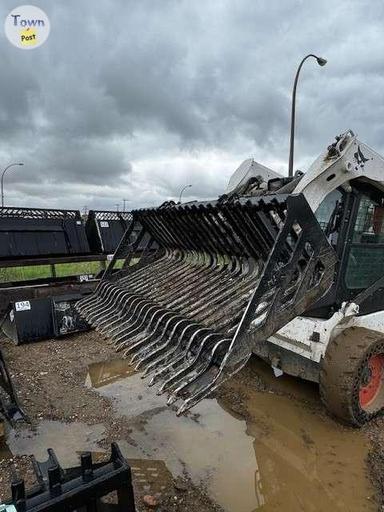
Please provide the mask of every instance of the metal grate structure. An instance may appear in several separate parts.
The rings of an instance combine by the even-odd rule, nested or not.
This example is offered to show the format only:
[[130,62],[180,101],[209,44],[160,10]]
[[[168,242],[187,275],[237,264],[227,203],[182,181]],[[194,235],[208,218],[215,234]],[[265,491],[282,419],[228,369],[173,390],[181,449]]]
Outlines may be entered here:
[[8,217],[13,218],[53,219],[58,219],[69,218],[79,220],[81,219],[80,212],[77,210],[48,209],[35,208],[1,207],[0,210],[0,218]]
[[[135,506],[130,467],[122,455],[117,444],[112,442],[110,459],[106,462],[93,463],[91,453],[87,452],[80,455],[81,466],[72,468],[62,469],[53,449],[48,449],[48,461],[38,463],[33,456],[32,461],[37,485],[30,489],[26,489],[24,480],[14,480],[11,485],[12,499],[5,503],[6,508],[15,512],[67,512],[84,510],[88,511],[119,512],[135,512]],[[116,490],[117,503],[103,503],[102,498]]]
[[[178,414],[187,411],[245,365],[257,343],[266,339],[295,317],[303,312],[327,291],[333,281],[336,257],[303,195],[270,194],[264,196],[165,206],[159,208],[133,211],[133,220],[95,293],[77,304],[79,311],[127,357],[150,378],[149,385],[157,384],[159,393],[168,392],[170,404],[180,400]],[[148,239],[138,264],[131,266],[131,261],[146,235]],[[121,271],[112,275],[114,264],[129,249],[129,253]],[[138,235],[132,240],[134,221],[142,227]],[[154,254],[151,250],[156,243],[158,248]]]
[[103,220],[106,221],[112,220],[123,221],[128,224],[132,219],[132,213],[130,212],[103,211],[99,210],[92,210],[88,213],[90,217],[94,215],[95,219],[101,221]]
[[114,253],[120,241],[133,218],[131,212],[102,211],[98,210],[90,210],[88,216],[86,224],[86,231],[91,250],[92,252],[97,253],[110,254]]
[[0,207],[0,258],[7,259],[44,256],[67,255],[77,255],[90,253],[83,222],[78,210],[65,210]]

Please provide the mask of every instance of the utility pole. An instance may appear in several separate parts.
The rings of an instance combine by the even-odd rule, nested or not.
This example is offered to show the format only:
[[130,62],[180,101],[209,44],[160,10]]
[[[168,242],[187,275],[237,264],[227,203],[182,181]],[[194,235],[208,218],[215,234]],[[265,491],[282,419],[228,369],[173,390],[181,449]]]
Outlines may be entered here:
[[122,199],[123,203],[123,212],[127,211],[126,210],[126,203],[127,203],[131,200],[127,199],[124,199],[124,198]]

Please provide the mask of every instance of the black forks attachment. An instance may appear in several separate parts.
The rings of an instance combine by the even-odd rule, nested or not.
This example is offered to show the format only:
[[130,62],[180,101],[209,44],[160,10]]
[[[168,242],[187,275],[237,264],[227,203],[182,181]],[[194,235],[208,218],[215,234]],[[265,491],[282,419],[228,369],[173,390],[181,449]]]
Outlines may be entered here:
[[[32,456],[32,462],[36,483],[32,488],[26,489],[24,479],[14,478],[11,486],[12,498],[5,505],[4,510],[20,512],[66,512],[75,511],[98,512],[135,512],[135,505],[130,466],[122,455],[117,444],[112,442],[110,459],[105,462],[94,463],[90,452],[82,453],[80,457],[80,466],[66,469],[62,468],[53,450],[48,448],[48,459],[44,462],[39,462]],[[118,503],[105,503],[102,498],[115,491]]]
[[[111,263],[94,294],[76,304],[80,313],[142,372],[144,377],[149,377],[149,385],[157,385],[159,394],[167,392],[169,405],[179,400],[178,414],[187,411],[243,367],[252,353],[255,344],[266,339],[295,317],[305,311],[328,290],[333,280],[336,257],[304,196],[271,194],[257,197],[208,202],[199,202],[133,211],[133,223],[123,237]],[[132,260],[144,236],[148,241],[135,265]],[[127,247],[129,251],[121,271],[111,274],[116,262],[127,253]],[[132,242],[134,223],[139,223],[141,230]]]

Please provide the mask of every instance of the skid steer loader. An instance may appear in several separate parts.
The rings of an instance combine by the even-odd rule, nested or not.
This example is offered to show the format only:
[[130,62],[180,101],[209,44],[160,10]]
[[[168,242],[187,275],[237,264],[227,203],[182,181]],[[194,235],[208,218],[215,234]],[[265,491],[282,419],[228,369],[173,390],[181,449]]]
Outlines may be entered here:
[[[133,221],[123,237],[111,263],[94,294],[77,303],[79,311],[150,379],[149,384],[158,386],[158,393],[169,393],[168,404],[179,401],[178,414],[187,411],[242,368],[254,352],[269,362],[277,373],[285,372],[319,383],[321,397],[331,413],[346,422],[359,426],[384,410],[383,370],[384,364],[384,159],[349,131],[339,136],[305,173],[298,173],[292,178],[282,177],[251,160],[236,172],[226,193],[217,200],[182,204],[166,203],[160,207],[133,211]],[[132,261],[144,236],[149,240],[135,265]],[[116,261],[129,250],[121,271],[112,274]],[[136,224],[141,226],[140,232],[133,237]]]

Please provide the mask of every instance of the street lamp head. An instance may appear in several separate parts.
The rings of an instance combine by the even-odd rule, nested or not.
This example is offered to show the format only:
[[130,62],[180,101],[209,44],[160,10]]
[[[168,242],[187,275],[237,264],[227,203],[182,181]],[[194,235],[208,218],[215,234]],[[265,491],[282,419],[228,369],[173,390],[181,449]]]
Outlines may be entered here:
[[25,164],[21,162],[15,162],[8,165],[8,166],[4,168],[1,174],[1,207],[4,207],[4,176],[7,170],[15,166],[22,166]]
[[192,184],[188,184],[186,185],[181,189],[179,197],[179,203],[181,203],[181,199],[184,191],[188,188],[191,188],[192,186]]
[[321,66],[325,66],[327,64],[327,60],[321,57],[316,57],[317,63]]

